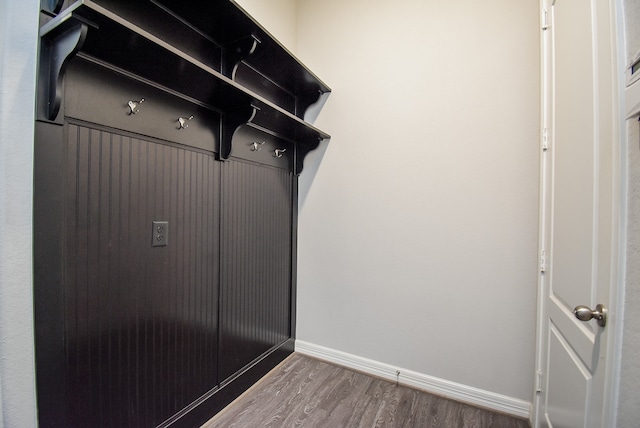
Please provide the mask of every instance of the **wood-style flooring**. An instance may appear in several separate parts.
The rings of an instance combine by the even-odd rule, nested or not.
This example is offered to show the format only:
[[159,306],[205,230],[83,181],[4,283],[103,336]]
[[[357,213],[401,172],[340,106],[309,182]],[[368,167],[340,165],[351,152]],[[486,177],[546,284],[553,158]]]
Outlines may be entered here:
[[205,424],[203,428],[314,427],[331,428],[364,427],[401,427],[405,428],[428,427],[529,428],[529,421],[489,411],[379,379],[298,354],[293,354],[246,393]]

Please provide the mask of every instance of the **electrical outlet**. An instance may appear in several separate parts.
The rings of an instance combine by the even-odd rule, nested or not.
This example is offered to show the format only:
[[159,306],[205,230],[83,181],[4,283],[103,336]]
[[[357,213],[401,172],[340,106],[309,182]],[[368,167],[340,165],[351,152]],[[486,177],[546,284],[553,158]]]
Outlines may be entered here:
[[152,247],[164,246],[168,245],[168,221],[152,221]]

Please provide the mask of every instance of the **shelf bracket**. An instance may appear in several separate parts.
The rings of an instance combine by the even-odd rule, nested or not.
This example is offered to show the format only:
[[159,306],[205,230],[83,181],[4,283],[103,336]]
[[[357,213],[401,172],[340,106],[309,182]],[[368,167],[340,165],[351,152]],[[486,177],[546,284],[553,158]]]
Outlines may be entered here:
[[240,127],[242,125],[250,123],[254,118],[260,109],[256,106],[252,104],[244,108],[229,112],[223,115],[221,120],[220,143],[218,159],[222,161],[228,160],[231,154],[233,136]]
[[59,13],[64,3],[64,0],[41,0],[41,8],[42,10],[54,15]]
[[331,92],[324,92],[319,89],[317,91],[301,95],[297,100],[297,111],[302,112],[298,117],[309,123],[313,123],[319,114],[327,100]]
[[313,139],[309,139],[306,141],[299,140],[296,149],[295,153],[295,157],[294,172],[296,176],[300,175],[303,169],[304,165],[304,160],[308,153],[318,148],[320,144],[324,139],[319,137]]
[[70,17],[57,25],[49,31],[41,35],[41,47],[38,82],[38,119],[56,122],[60,108],[62,97],[62,84],[67,65],[70,60],[80,49],[85,41],[88,30],[88,24],[79,20]]
[[236,70],[241,61],[242,61],[254,54],[260,45],[260,41],[254,34],[236,41],[230,44],[225,47],[225,56],[223,70],[223,75],[233,80],[234,80]]

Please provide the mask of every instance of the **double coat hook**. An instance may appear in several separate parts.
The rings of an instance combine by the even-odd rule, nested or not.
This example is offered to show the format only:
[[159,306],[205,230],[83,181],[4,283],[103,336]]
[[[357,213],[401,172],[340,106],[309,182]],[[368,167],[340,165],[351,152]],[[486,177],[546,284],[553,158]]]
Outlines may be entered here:
[[179,125],[178,129],[184,129],[188,128],[188,123],[186,123],[194,118],[194,116],[192,115],[187,118],[181,117],[178,119]]
[[133,100],[128,101],[128,104],[127,104],[130,109],[129,115],[137,114],[139,111],[138,106],[144,102],[145,100],[146,99],[142,98],[138,101],[131,101]]

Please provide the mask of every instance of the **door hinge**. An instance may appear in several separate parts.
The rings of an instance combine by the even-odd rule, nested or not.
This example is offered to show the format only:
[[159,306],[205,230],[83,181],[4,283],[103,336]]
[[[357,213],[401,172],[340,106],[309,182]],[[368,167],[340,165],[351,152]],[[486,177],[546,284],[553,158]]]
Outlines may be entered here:
[[544,128],[542,134],[542,148],[543,152],[544,152],[548,151],[549,147],[548,136],[548,132],[547,128]]
[[543,382],[543,374],[541,371],[537,371],[536,374],[536,392],[538,393],[542,392]]
[[545,273],[547,268],[546,251],[547,250],[542,250],[540,255],[540,259],[539,268],[541,273]]
[[547,30],[549,28],[548,21],[548,14],[547,9],[543,9],[542,12],[542,27],[541,27],[543,31]]

